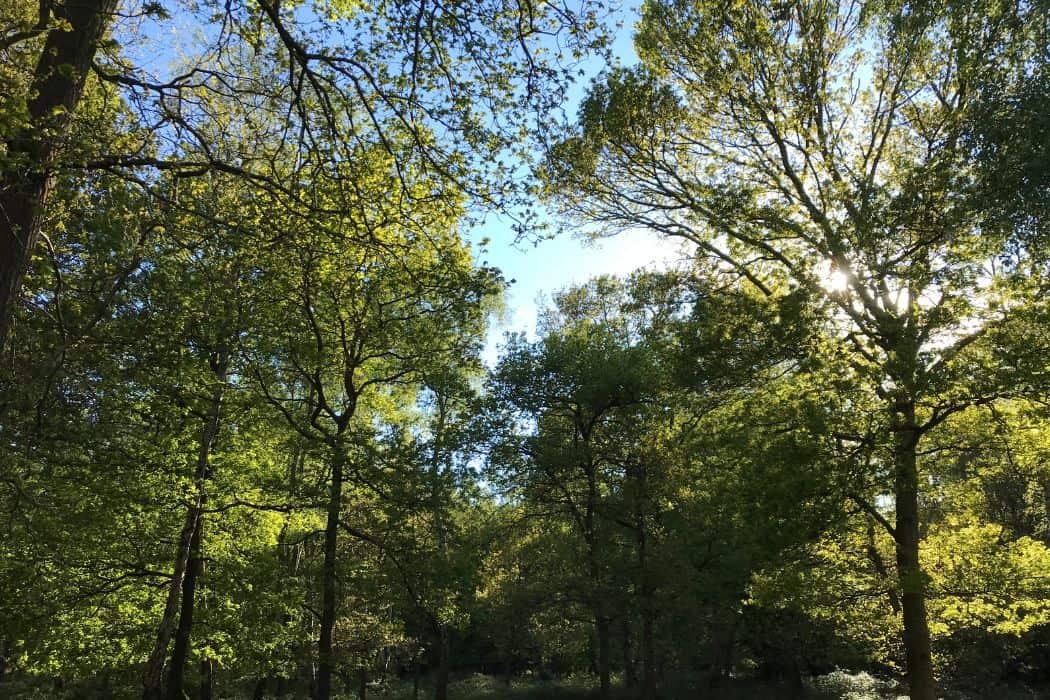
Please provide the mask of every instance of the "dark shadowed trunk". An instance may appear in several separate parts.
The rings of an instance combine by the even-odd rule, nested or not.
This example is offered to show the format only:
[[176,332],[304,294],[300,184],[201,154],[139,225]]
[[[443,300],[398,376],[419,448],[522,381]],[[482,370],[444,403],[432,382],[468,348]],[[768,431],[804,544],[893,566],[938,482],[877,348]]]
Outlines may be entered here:
[[153,649],[147,661],[143,675],[143,700],[159,700],[162,696],[162,677],[164,664],[180,601],[181,587],[188,563],[194,534],[197,523],[197,510],[191,508],[186,516],[179,540],[173,572],[165,605]]
[[[170,700],[184,700],[184,671],[189,652],[194,613],[197,581],[202,569],[201,544],[203,521],[203,514],[199,513],[191,544],[191,552],[183,582],[181,605],[178,627],[175,634],[169,670],[167,695]],[[202,506],[206,502],[203,493],[200,500]]]
[[587,470],[588,490],[586,509],[581,524],[587,548],[588,565],[592,588],[591,599],[591,608],[595,622],[597,673],[599,677],[600,697],[605,700],[611,696],[611,621],[606,609],[604,577],[601,563],[598,558],[599,549],[596,516],[598,501],[598,494],[594,467],[590,464]]
[[1042,481],[1041,485],[1043,493],[1044,505],[1044,513],[1045,523],[1043,541],[1050,546],[1050,477],[1046,477]]
[[[158,630],[157,638],[143,674],[143,700],[159,700],[162,696],[162,679],[165,660],[175,621],[175,616],[184,592],[188,590],[190,594],[189,600],[182,600],[182,614],[185,618],[180,617],[179,630],[187,648],[183,650],[178,669],[173,661],[171,676],[180,686],[180,694],[169,696],[181,700],[182,675],[192,627],[193,597],[201,560],[199,555],[200,541],[199,528],[206,496],[205,483],[210,474],[210,455],[219,430],[226,375],[226,357],[212,360],[212,369],[220,383],[215,387],[202,430],[194,475],[196,495],[185,516],[164,611]],[[191,576],[192,580],[187,585],[186,576]]]
[[634,689],[637,685],[637,671],[632,647],[631,630],[631,625],[629,615],[625,615],[621,620],[621,631],[622,651],[624,670],[624,680],[625,686],[629,689]]
[[894,446],[896,513],[895,531],[897,564],[904,624],[904,643],[907,662],[907,675],[911,700],[935,700],[930,636],[925,603],[925,577],[919,562],[920,530],[918,491],[917,446],[921,432],[917,425],[914,401],[901,401],[895,408],[895,442]]
[[51,8],[57,28],[49,31],[35,69],[26,104],[29,126],[19,130],[6,145],[6,162],[15,164],[0,173],[0,351],[6,343],[13,313],[30,260],[38,241],[54,182],[54,165],[63,148],[71,117],[81,98],[85,81],[99,42],[110,22],[117,5],[117,0],[72,0],[54,4]]
[[[436,404],[438,412],[429,472],[431,491],[431,504],[435,541],[442,566],[448,565],[448,536],[444,513],[445,491],[443,487],[442,467],[444,463],[444,447],[443,442],[447,417],[446,397],[438,391]],[[449,628],[447,624],[436,617],[432,616],[437,645],[437,662],[434,675],[434,700],[447,700],[450,671],[450,649]]]
[[200,674],[201,678],[200,685],[199,700],[212,700],[214,687],[214,670],[215,662],[210,654],[200,662]]
[[597,667],[599,679],[600,697],[604,700],[608,699],[611,694],[611,638],[610,621],[604,610],[602,605],[596,605],[596,612],[595,631],[597,638]]
[[638,597],[641,626],[641,644],[642,684],[640,697],[644,700],[654,700],[656,696],[656,679],[654,633],[655,603],[653,586],[648,564],[649,534],[648,527],[649,507],[647,469],[641,465],[637,465],[635,502],[636,540],[639,583],[638,588]]
[[438,633],[437,656],[437,661],[434,673],[434,700],[448,700],[448,691],[450,672],[450,652],[448,626],[437,622]]
[[713,636],[714,652],[714,659],[708,683],[710,688],[718,688],[724,681],[730,677],[732,670],[737,627],[739,622],[739,615],[731,611],[725,612],[728,618],[720,620],[716,618],[715,629]]
[[337,569],[336,565],[337,539],[341,512],[343,471],[345,459],[342,444],[337,442],[332,448],[332,471],[327,510],[327,518],[325,531],[322,594],[322,606],[320,624],[318,667],[315,700],[330,700],[332,677],[335,666],[333,643],[333,632],[336,616],[337,588]]

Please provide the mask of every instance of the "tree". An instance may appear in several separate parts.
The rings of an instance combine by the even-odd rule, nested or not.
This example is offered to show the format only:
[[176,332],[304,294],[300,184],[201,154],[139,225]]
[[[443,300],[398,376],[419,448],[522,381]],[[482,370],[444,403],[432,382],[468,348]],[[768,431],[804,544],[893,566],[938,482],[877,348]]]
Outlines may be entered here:
[[338,543],[340,530],[346,530],[344,482],[355,474],[367,485],[371,469],[366,448],[385,419],[384,412],[412,399],[429,368],[476,352],[486,299],[499,292],[499,275],[489,268],[474,268],[467,248],[461,243],[445,210],[417,211],[411,219],[399,217],[397,201],[388,204],[392,211],[375,207],[396,180],[396,163],[379,149],[357,153],[351,167],[361,198],[331,227],[308,229],[309,221],[276,219],[273,224],[303,227],[299,240],[270,252],[260,266],[265,295],[257,298],[259,325],[249,330],[253,376],[264,397],[307,442],[323,448],[327,454],[322,600],[320,613],[319,668],[315,697],[327,700],[336,663],[332,636],[338,613]]
[[11,321],[11,316],[31,257],[35,252],[55,182],[56,161],[65,147],[63,140],[82,95],[92,61],[117,6],[117,0],[94,0],[90,2],[41,2],[35,24],[26,27],[20,16],[7,26],[0,50],[18,59],[25,42],[39,43],[38,58],[20,102],[4,105],[17,116],[4,119],[4,166],[0,173],[0,262],[0,351],[4,346]]
[[[499,421],[512,429],[491,458],[496,481],[512,487],[507,497],[559,528],[575,533],[579,554],[565,564],[575,597],[589,608],[595,631],[600,685],[608,693],[606,674],[614,664],[613,641],[619,634],[624,675],[633,682],[636,660],[641,668],[639,690],[643,697],[656,696],[659,658],[677,655],[673,635],[661,649],[657,630],[672,617],[665,608],[677,599],[691,601],[677,616],[695,621],[697,597],[707,597],[715,610],[735,606],[743,598],[751,571],[818,527],[833,502],[832,471],[823,480],[800,466],[801,454],[811,457],[820,451],[823,439],[796,428],[787,438],[776,436],[826,407],[795,398],[801,407],[792,406],[781,376],[793,374],[806,331],[798,294],[771,299],[719,290],[726,281],[713,270],[698,270],[637,274],[626,280],[603,278],[560,293],[542,318],[543,338],[532,343],[513,337],[492,379],[493,399],[509,413]],[[744,502],[759,474],[776,474],[791,497],[771,497],[760,507]],[[775,535],[755,531],[755,511],[784,522]],[[694,568],[692,580],[706,583],[683,587],[672,571]],[[768,417],[768,422],[756,420],[752,434],[742,434],[742,414]],[[797,517],[784,517],[784,508],[796,508],[804,500]],[[807,394],[815,393],[804,375]]]
[[1026,385],[1026,379],[1000,370],[995,359],[1002,346],[991,339],[1030,297],[1025,255],[1010,255],[996,221],[967,196],[975,181],[969,153],[962,145],[964,123],[974,107],[973,88],[989,75],[1023,71],[1032,38],[1021,30],[1029,7],[1023,4],[934,2],[910,4],[811,2],[725,4],[698,2],[647,2],[635,41],[643,63],[637,69],[613,71],[595,84],[581,109],[578,127],[552,150],[546,169],[549,195],[563,211],[596,225],[602,234],[640,226],[692,241],[698,249],[760,290],[772,291],[780,279],[832,304],[835,332],[849,355],[852,375],[880,400],[883,412],[873,469],[891,471],[895,522],[876,516],[895,541],[910,691],[915,700],[930,700],[935,694],[926,604],[927,577],[920,560],[922,467],[917,455],[922,438],[950,416],[972,405],[989,403]]
[[[619,473],[627,456],[630,416],[645,403],[650,381],[645,375],[649,367],[643,348],[629,344],[621,327],[603,322],[600,308],[604,305],[615,314],[615,282],[605,279],[596,281],[594,295],[577,289],[579,299],[570,292],[562,296],[557,312],[551,314],[544,338],[536,343],[518,341],[508,346],[494,377],[493,393],[511,412],[506,423],[532,425],[534,429],[524,435],[510,437],[522,454],[498,466],[520,483],[530,499],[547,507],[554,507],[567,516],[581,542],[586,571],[583,595],[591,612],[597,641],[597,667],[602,698],[608,698],[611,691],[613,596],[611,549],[614,536],[609,500],[619,488]],[[566,315],[562,324],[555,320],[560,313]]]
[[[294,181],[340,180],[337,166],[362,142],[386,144],[403,174],[422,166],[465,195],[485,204],[500,205],[511,195],[504,156],[525,154],[518,146],[528,120],[522,102],[543,114],[560,104],[571,66],[584,49],[599,45],[595,13],[587,7],[577,14],[565,6],[462,2],[383,3],[364,8],[353,3],[334,3],[306,18],[281,2],[215,3],[145,3],[141,13],[159,28],[144,52],[121,51],[135,41],[131,27],[118,20],[117,1],[70,2],[46,0],[33,7],[19,1],[3,17],[1,53],[16,69],[4,74],[4,115],[0,118],[4,147],[0,176],[0,346],[4,346],[13,311],[49,209],[55,176],[74,170],[110,169],[149,188],[158,171],[172,171],[188,177],[219,170],[283,197],[286,206],[309,212],[314,204]],[[113,150],[88,159],[66,138],[90,76],[111,99],[129,105],[129,121],[148,129],[166,145],[159,149],[136,137],[113,144]],[[216,37],[175,68],[133,61],[130,56],[164,56],[162,27],[170,21],[196,21],[200,36]],[[565,41],[565,53],[548,61],[540,45],[553,36]],[[259,137],[250,145],[235,135],[247,132]],[[408,158],[398,141],[413,144]]]

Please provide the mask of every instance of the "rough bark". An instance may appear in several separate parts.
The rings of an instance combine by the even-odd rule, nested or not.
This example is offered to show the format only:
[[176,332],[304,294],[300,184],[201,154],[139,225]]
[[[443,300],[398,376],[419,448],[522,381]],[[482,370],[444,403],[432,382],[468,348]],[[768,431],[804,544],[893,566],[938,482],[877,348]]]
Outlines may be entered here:
[[919,561],[920,529],[918,490],[917,449],[920,433],[916,420],[914,402],[899,402],[895,410],[897,419],[894,449],[896,512],[896,553],[904,628],[903,638],[907,663],[907,674],[910,700],[936,700],[933,672],[930,635],[925,604],[925,577]]
[[337,444],[333,447],[331,480],[327,508],[327,518],[325,531],[322,591],[322,606],[320,624],[318,665],[315,698],[319,700],[329,700],[331,696],[332,677],[335,666],[333,643],[333,630],[336,618],[337,576],[336,566],[337,540],[342,502],[342,490],[343,472],[345,457],[342,446]]
[[54,184],[54,165],[63,148],[71,117],[81,99],[86,78],[101,38],[112,19],[118,0],[78,0],[58,3],[52,7],[57,27],[49,31],[34,71],[26,105],[29,125],[6,144],[8,162],[14,163],[6,172],[0,172],[0,352],[5,346],[15,305],[32,255],[40,236],[46,210]]

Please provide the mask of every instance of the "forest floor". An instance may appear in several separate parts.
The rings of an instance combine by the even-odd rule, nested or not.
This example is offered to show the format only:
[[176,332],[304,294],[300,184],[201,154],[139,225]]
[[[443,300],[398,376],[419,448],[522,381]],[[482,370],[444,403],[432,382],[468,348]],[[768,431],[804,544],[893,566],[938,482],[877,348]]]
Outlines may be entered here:
[[[710,689],[686,677],[661,689],[660,700],[907,700],[906,690],[894,681],[880,679],[863,672],[849,673],[839,671],[811,679],[801,688],[766,681],[750,680],[728,681],[719,688]],[[591,677],[545,682],[517,678],[509,687],[499,678],[479,674],[454,682],[450,688],[450,700],[593,700],[599,696],[591,685],[594,681]],[[1020,685],[999,685],[994,687],[950,690],[944,694],[944,700],[1036,700],[1050,698],[1050,688],[1033,688]],[[373,700],[413,700],[412,688],[408,687],[389,687],[385,691],[371,692],[367,696]],[[616,687],[612,700],[632,700],[637,696],[623,687]],[[425,700],[429,697],[428,688],[420,687],[419,699]],[[356,700],[357,695],[347,695],[340,700]]]
[[[717,688],[710,688],[698,678],[682,677],[668,680],[660,689],[660,700],[908,700],[904,688],[894,681],[877,678],[865,672],[851,673],[838,671],[807,680],[803,687],[753,679],[728,680]],[[591,676],[578,676],[560,680],[542,680],[525,677],[514,679],[510,687],[499,677],[475,674],[455,681],[450,685],[449,700],[595,700],[599,697]],[[126,688],[102,696],[86,691],[77,692],[71,689],[58,693],[52,687],[26,681],[0,687],[0,698],[26,700],[80,700],[104,697],[113,700],[139,698],[139,692]],[[983,687],[955,688],[940,695],[943,700],[1047,700],[1050,696],[1050,686],[1030,687],[1019,683]],[[430,700],[434,690],[426,684],[420,684],[417,696],[409,681],[381,684],[371,684],[367,690],[367,700]],[[253,696],[246,688],[231,692],[219,689],[214,693],[217,700],[248,700]],[[636,693],[617,684],[611,700],[636,700]],[[356,692],[336,692],[332,700],[359,700]],[[280,696],[280,700],[305,700],[308,696],[304,688],[300,692]]]

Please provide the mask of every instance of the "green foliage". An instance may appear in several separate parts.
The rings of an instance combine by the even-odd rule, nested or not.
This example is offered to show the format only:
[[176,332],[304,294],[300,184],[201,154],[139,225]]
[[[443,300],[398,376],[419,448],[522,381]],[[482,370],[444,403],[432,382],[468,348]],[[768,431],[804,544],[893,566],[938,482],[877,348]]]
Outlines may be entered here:
[[[223,32],[211,51],[187,48],[189,69],[165,84],[136,69],[122,22],[104,42],[68,130],[57,136],[27,119],[27,89],[48,27],[35,27],[37,7],[19,1],[0,9],[0,177],[28,171],[24,135],[61,137],[43,229],[0,369],[0,693],[138,696],[146,659],[170,656],[165,634],[186,617],[173,602],[195,602],[185,685],[254,695],[306,690],[320,659],[349,687],[361,677],[379,697],[410,697],[412,677],[439,698],[450,681],[450,697],[595,697],[593,674],[615,681],[605,697],[767,697],[809,686],[819,696],[868,697],[899,692],[895,683],[831,670],[854,667],[897,678],[905,673],[901,591],[922,591],[938,669],[986,689],[1002,678],[1045,678],[1050,640],[1050,445],[1045,406],[1049,312],[1045,299],[1046,3],[652,1],[643,4],[636,38],[641,64],[600,74],[564,133],[529,125],[530,109],[559,105],[570,77],[568,64],[605,41],[596,11],[497,3],[143,4],[148,26],[195,21]],[[478,358],[487,323],[505,286],[500,271],[476,261],[463,233],[479,204],[523,204],[522,162],[539,161],[540,193],[559,210],[558,228],[583,223],[594,236],[640,227],[692,242],[698,256],[676,269],[594,280],[556,293],[533,338],[511,335],[488,374]],[[332,656],[319,659],[319,619],[332,622]]]

